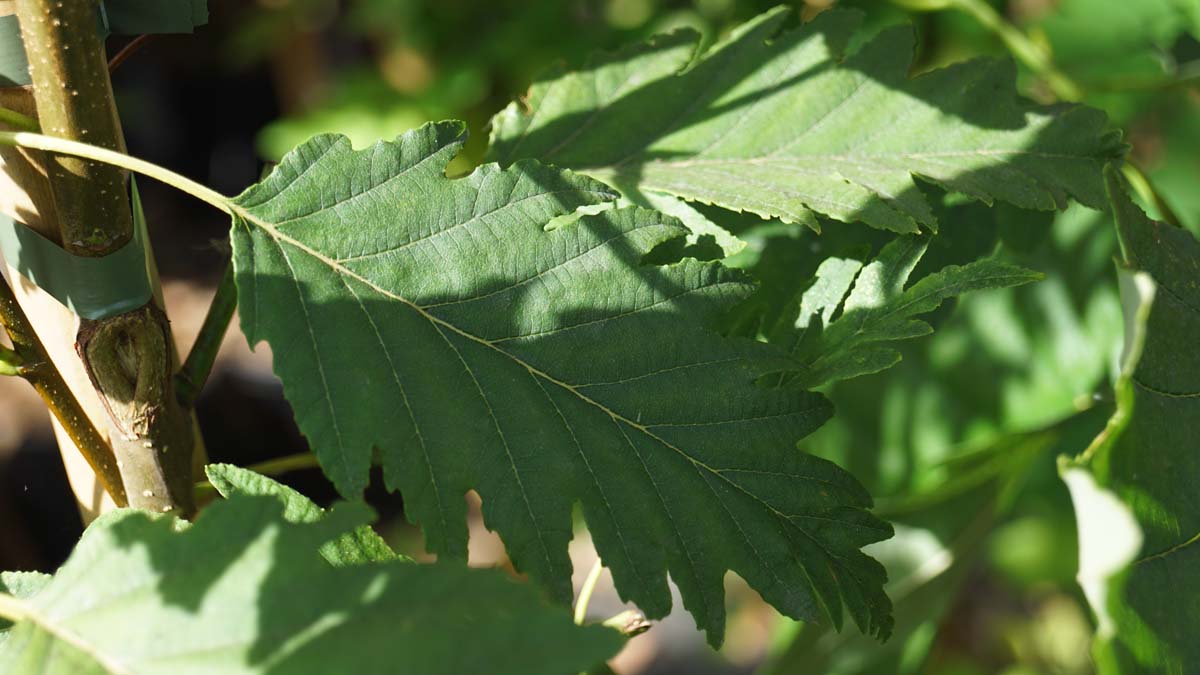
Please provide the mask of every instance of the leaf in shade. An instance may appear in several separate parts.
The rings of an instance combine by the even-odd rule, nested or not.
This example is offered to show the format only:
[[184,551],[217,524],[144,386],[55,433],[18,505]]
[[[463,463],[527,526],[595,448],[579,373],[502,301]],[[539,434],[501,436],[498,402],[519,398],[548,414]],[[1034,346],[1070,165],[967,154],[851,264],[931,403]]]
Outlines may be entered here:
[[344,495],[360,494],[376,448],[387,483],[404,494],[406,513],[425,530],[427,547],[441,556],[466,556],[465,493],[473,488],[482,495],[485,523],[500,534],[515,565],[548,587],[556,600],[570,601],[572,507],[579,501],[604,563],[612,570],[619,592],[655,619],[670,611],[667,572],[681,589],[684,604],[715,645],[724,637],[724,573],[736,571],[782,613],[841,625],[844,609],[867,634],[886,636],[891,626],[882,568],[859,549],[890,535],[890,527],[869,514],[870,496],[838,466],[797,451],[795,443],[829,418],[830,406],[818,393],[760,387],[756,379],[794,364],[770,345],[722,337],[705,328],[752,287],[742,273],[692,258],[666,266],[643,263],[652,248],[688,233],[675,218],[636,208],[608,210],[546,225],[578,208],[617,198],[598,181],[531,162],[484,166],[462,179],[446,179],[443,169],[465,141],[461,124],[439,122],[356,153],[343,137],[319,136],[290,153],[268,178],[234,200],[233,248],[242,326],[251,343],[268,340],[287,396],[323,467]]

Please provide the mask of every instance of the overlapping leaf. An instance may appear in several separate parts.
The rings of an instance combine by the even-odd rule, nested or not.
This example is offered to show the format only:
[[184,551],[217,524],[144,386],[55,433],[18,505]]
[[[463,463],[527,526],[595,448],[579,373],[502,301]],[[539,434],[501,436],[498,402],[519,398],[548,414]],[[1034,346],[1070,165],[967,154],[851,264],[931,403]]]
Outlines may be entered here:
[[[285,520],[295,523],[307,523],[319,521],[325,516],[325,511],[298,491],[253,471],[228,464],[213,464],[205,467],[205,473],[211,485],[225,498],[240,495],[273,497],[283,505]],[[321,546],[320,553],[330,564],[339,565],[390,561],[400,558],[369,525],[362,525]]]
[[[1149,220],[1130,200],[1118,171],[1109,169],[1108,182],[1125,264],[1131,272],[1148,273],[1156,286],[1148,313],[1127,327],[1127,367],[1117,385],[1118,411],[1105,431],[1077,464],[1091,470],[1099,487],[1113,492],[1129,509],[1142,533],[1141,551],[1097,612],[1110,626],[1097,656],[1103,673],[1192,672],[1200,659],[1200,578],[1194,573],[1200,562],[1200,504],[1194,482],[1200,473],[1200,443],[1195,432],[1200,420],[1200,352],[1195,347],[1200,328],[1200,242],[1186,230]],[[1139,307],[1131,296],[1129,305],[1134,311]],[[1124,291],[1139,287],[1125,283]]]
[[909,277],[928,247],[928,236],[905,236],[897,239],[883,248],[877,258],[865,266],[853,259],[827,258],[818,269],[815,281],[798,299],[798,312],[789,313],[770,336],[770,340],[792,351],[806,366],[793,381],[800,386],[810,387],[880,371],[898,362],[901,354],[885,343],[927,335],[933,331],[932,326],[914,317],[933,311],[945,300],[975,290],[1016,286],[1041,279],[1040,274],[994,258],[986,258],[961,266],[953,265],[928,275],[905,289]]
[[490,158],[505,163],[528,157],[591,174],[629,193],[657,192],[816,226],[814,212],[904,233],[936,227],[932,211],[911,178],[915,175],[985,201],[1003,200],[1029,209],[1063,208],[1068,195],[1096,208],[1104,203],[1099,169],[1121,150],[1117,137],[1104,131],[1105,115],[1083,107],[1040,107],[1018,99],[1010,62],[976,60],[908,78],[913,46],[910,28],[888,29],[849,56],[845,51],[859,20],[856,12],[827,11],[800,29],[780,32],[788,12],[777,8],[737,28],[729,38],[697,58],[698,35],[684,30],[626,50],[594,58],[581,72],[556,75],[534,85],[527,97],[494,117]]
[[8,675],[92,675],[330,673],[449,675],[488,673],[559,675],[589,669],[614,653],[623,641],[614,630],[575,626],[563,610],[547,606],[533,589],[508,581],[501,573],[454,566],[418,566],[397,561],[335,568],[319,557],[317,548],[363,522],[364,508],[337,508],[317,523],[287,523],[280,502],[268,497],[237,497],[208,507],[192,527],[171,518],[126,509],[96,520],[54,579],[20,604],[26,616],[0,645],[0,671]]
[[464,141],[462,125],[441,122],[356,153],[341,137],[319,136],[287,156],[270,177],[235,200],[234,254],[243,327],[251,342],[269,341],[285,391],[326,472],[346,495],[364,487],[375,448],[388,484],[403,491],[407,513],[425,529],[427,546],[440,555],[466,555],[465,492],[475,488],[483,498],[485,522],[503,537],[512,560],[566,602],[570,597],[571,505],[580,501],[595,542],[621,593],[655,618],[669,611],[668,571],[709,640],[719,644],[723,633],[723,575],[733,569],[786,615],[841,623],[844,607],[864,632],[884,636],[891,629],[883,569],[859,549],[890,534],[890,527],[869,515],[870,498],[854,479],[834,465],[797,451],[794,443],[828,418],[831,408],[821,396],[795,389],[767,389],[754,383],[763,373],[793,366],[769,345],[723,338],[703,326],[748,291],[749,284],[739,272],[690,259],[668,266],[644,265],[642,257],[657,245],[688,232],[677,220],[645,209],[607,210],[546,228],[557,217],[617,196],[595,180],[529,162],[483,166],[464,179],[448,180],[442,170]]

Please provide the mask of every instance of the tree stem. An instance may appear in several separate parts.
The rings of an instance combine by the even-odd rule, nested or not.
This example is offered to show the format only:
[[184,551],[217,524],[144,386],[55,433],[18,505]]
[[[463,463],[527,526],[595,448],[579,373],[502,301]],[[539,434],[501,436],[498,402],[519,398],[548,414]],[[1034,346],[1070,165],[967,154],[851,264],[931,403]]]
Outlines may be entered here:
[[[124,150],[124,144],[115,109],[103,45],[97,26],[97,3],[92,0],[16,0],[17,13],[28,59],[40,126],[46,133],[63,138],[85,139],[92,144],[114,150]],[[126,174],[117,167],[77,157],[55,157],[47,163],[52,189],[56,196],[63,248],[76,255],[103,256],[124,246],[133,236],[132,212],[126,189]]]
[[[88,384],[98,395],[104,413],[94,413],[110,440],[131,506],[160,512],[175,511],[187,516],[194,510],[192,456],[201,448],[190,411],[179,405],[174,390],[174,371],[179,363],[166,314],[153,300],[139,309],[98,320],[80,319],[73,344],[90,382],[74,382],[82,396]],[[103,42],[98,28],[99,6],[95,0],[15,0],[29,67],[40,127],[54,137],[84,141],[106,152],[122,154],[124,143],[111,86]],[[57,153],[47,156],[46,167],[56,212],[61,245],[72,255],[105,257],[133,239],[133,209],[125,169],[87,156]]]

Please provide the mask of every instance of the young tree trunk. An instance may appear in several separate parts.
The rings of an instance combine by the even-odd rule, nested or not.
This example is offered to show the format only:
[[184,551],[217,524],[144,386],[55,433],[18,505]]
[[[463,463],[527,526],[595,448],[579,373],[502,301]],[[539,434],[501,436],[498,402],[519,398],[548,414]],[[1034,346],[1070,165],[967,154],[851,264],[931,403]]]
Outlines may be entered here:
[[[99,431],[109,438],[130,505],[157,511],[193,512],[193,456],[202,450],[192,414],[177,402],[172,379],[179,360],[158,290],[158,278],[152,278],[156,298],[134,311],[93,321],[76,317],[60,305],[57,310],[25,280],[12,284],[55,363]],[[102,39],[98,32],[98,6],[94,0],[16,0],[16,5],[32,79],[32,92],[43,133],[123,151],[124,143],[113,99]],[[104,256],[122,248],[134,238],[134,221],[127,174],[118,168],[78,158],[46,156],[39,159],[48,179],[49,196],[41,195],[37,209],[42,233],[51,235],[67,251],[78,256]],[[64,459],[77,454],[74,448],[64,447]],[[6,165],[6,172],[15,180],[21,179]],[[93,496],[77,494],[85,505]],[[22,222],[29,223],[28,214],[18,213]]]

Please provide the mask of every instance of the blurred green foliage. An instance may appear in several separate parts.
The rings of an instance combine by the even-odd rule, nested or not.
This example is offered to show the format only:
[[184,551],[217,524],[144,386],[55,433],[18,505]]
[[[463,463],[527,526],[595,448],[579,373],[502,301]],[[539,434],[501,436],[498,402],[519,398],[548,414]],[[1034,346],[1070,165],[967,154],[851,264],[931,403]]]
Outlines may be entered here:
[[[890,370],[827,387],[838,415],[801,445],[850,469],[878,498],[879,512],[897,522],[898,536],[875,551],[892,571],[891,590],[897,602],[897,636],[887,645],[781,621],[768,673],[1087,673],[1093,668],[1087,656],[1094,622],[1076,583],[1075,521],[1068,496],[1055,471],[1054,456],[1082,451],[1112,409],[1110,379],[1120,348],[1123,322],[1113,269],[1116,241],[1109,217],[1076,205],[1059,215],[965,201],[925,186],[942,228],[912,278],[991,254],[1047,274],[1043,283],[976,294],[933,313],[934,336],[900,345],[904,361]],[[258,149],[272,160],[314,133],[337,130],[360,146],[433,120],[453,117],[467,121],[475,136],[450,171],[465,172],[484,156],[486,120],[554,64],[578,65],[595,49],[608,49],[683,25],[699,30],[708,44],[732,26],[779,3],[769,0],[493,0],[259,0],[242,8],[241,28],[227,40],[226,54],[233,63],[269,62],[278,80],[284,116],[261,131]],[[1200,64],[1200,2],[1193,0],[996,0],[992,2],[845,0],[867,14],[860,41],[885,26],[908,20],[918,32],[917,72],[978,56],[1008,57],[1006,42],[968,7],[984,4],[1078,88],[1083,102],[1104,109],[1132,146],[1130,157],[1158,192],[1140,195],[1153,216],[1171,217],[1200,234]],[[698,205],[705,216],[747,243],[729,262],[757,275],[762,288],[725,328],[752,336],[777,319],[790,300],[807,287],[818,264],[831,254],[867,261],[892,237],[860,224],[826,228],[821,236],[798,226]],[[1025,95],[1047,103],[1057,99],[1044,74],[1022,66],[1019,83]],[[789,2],[807,19],[833,2]]]

